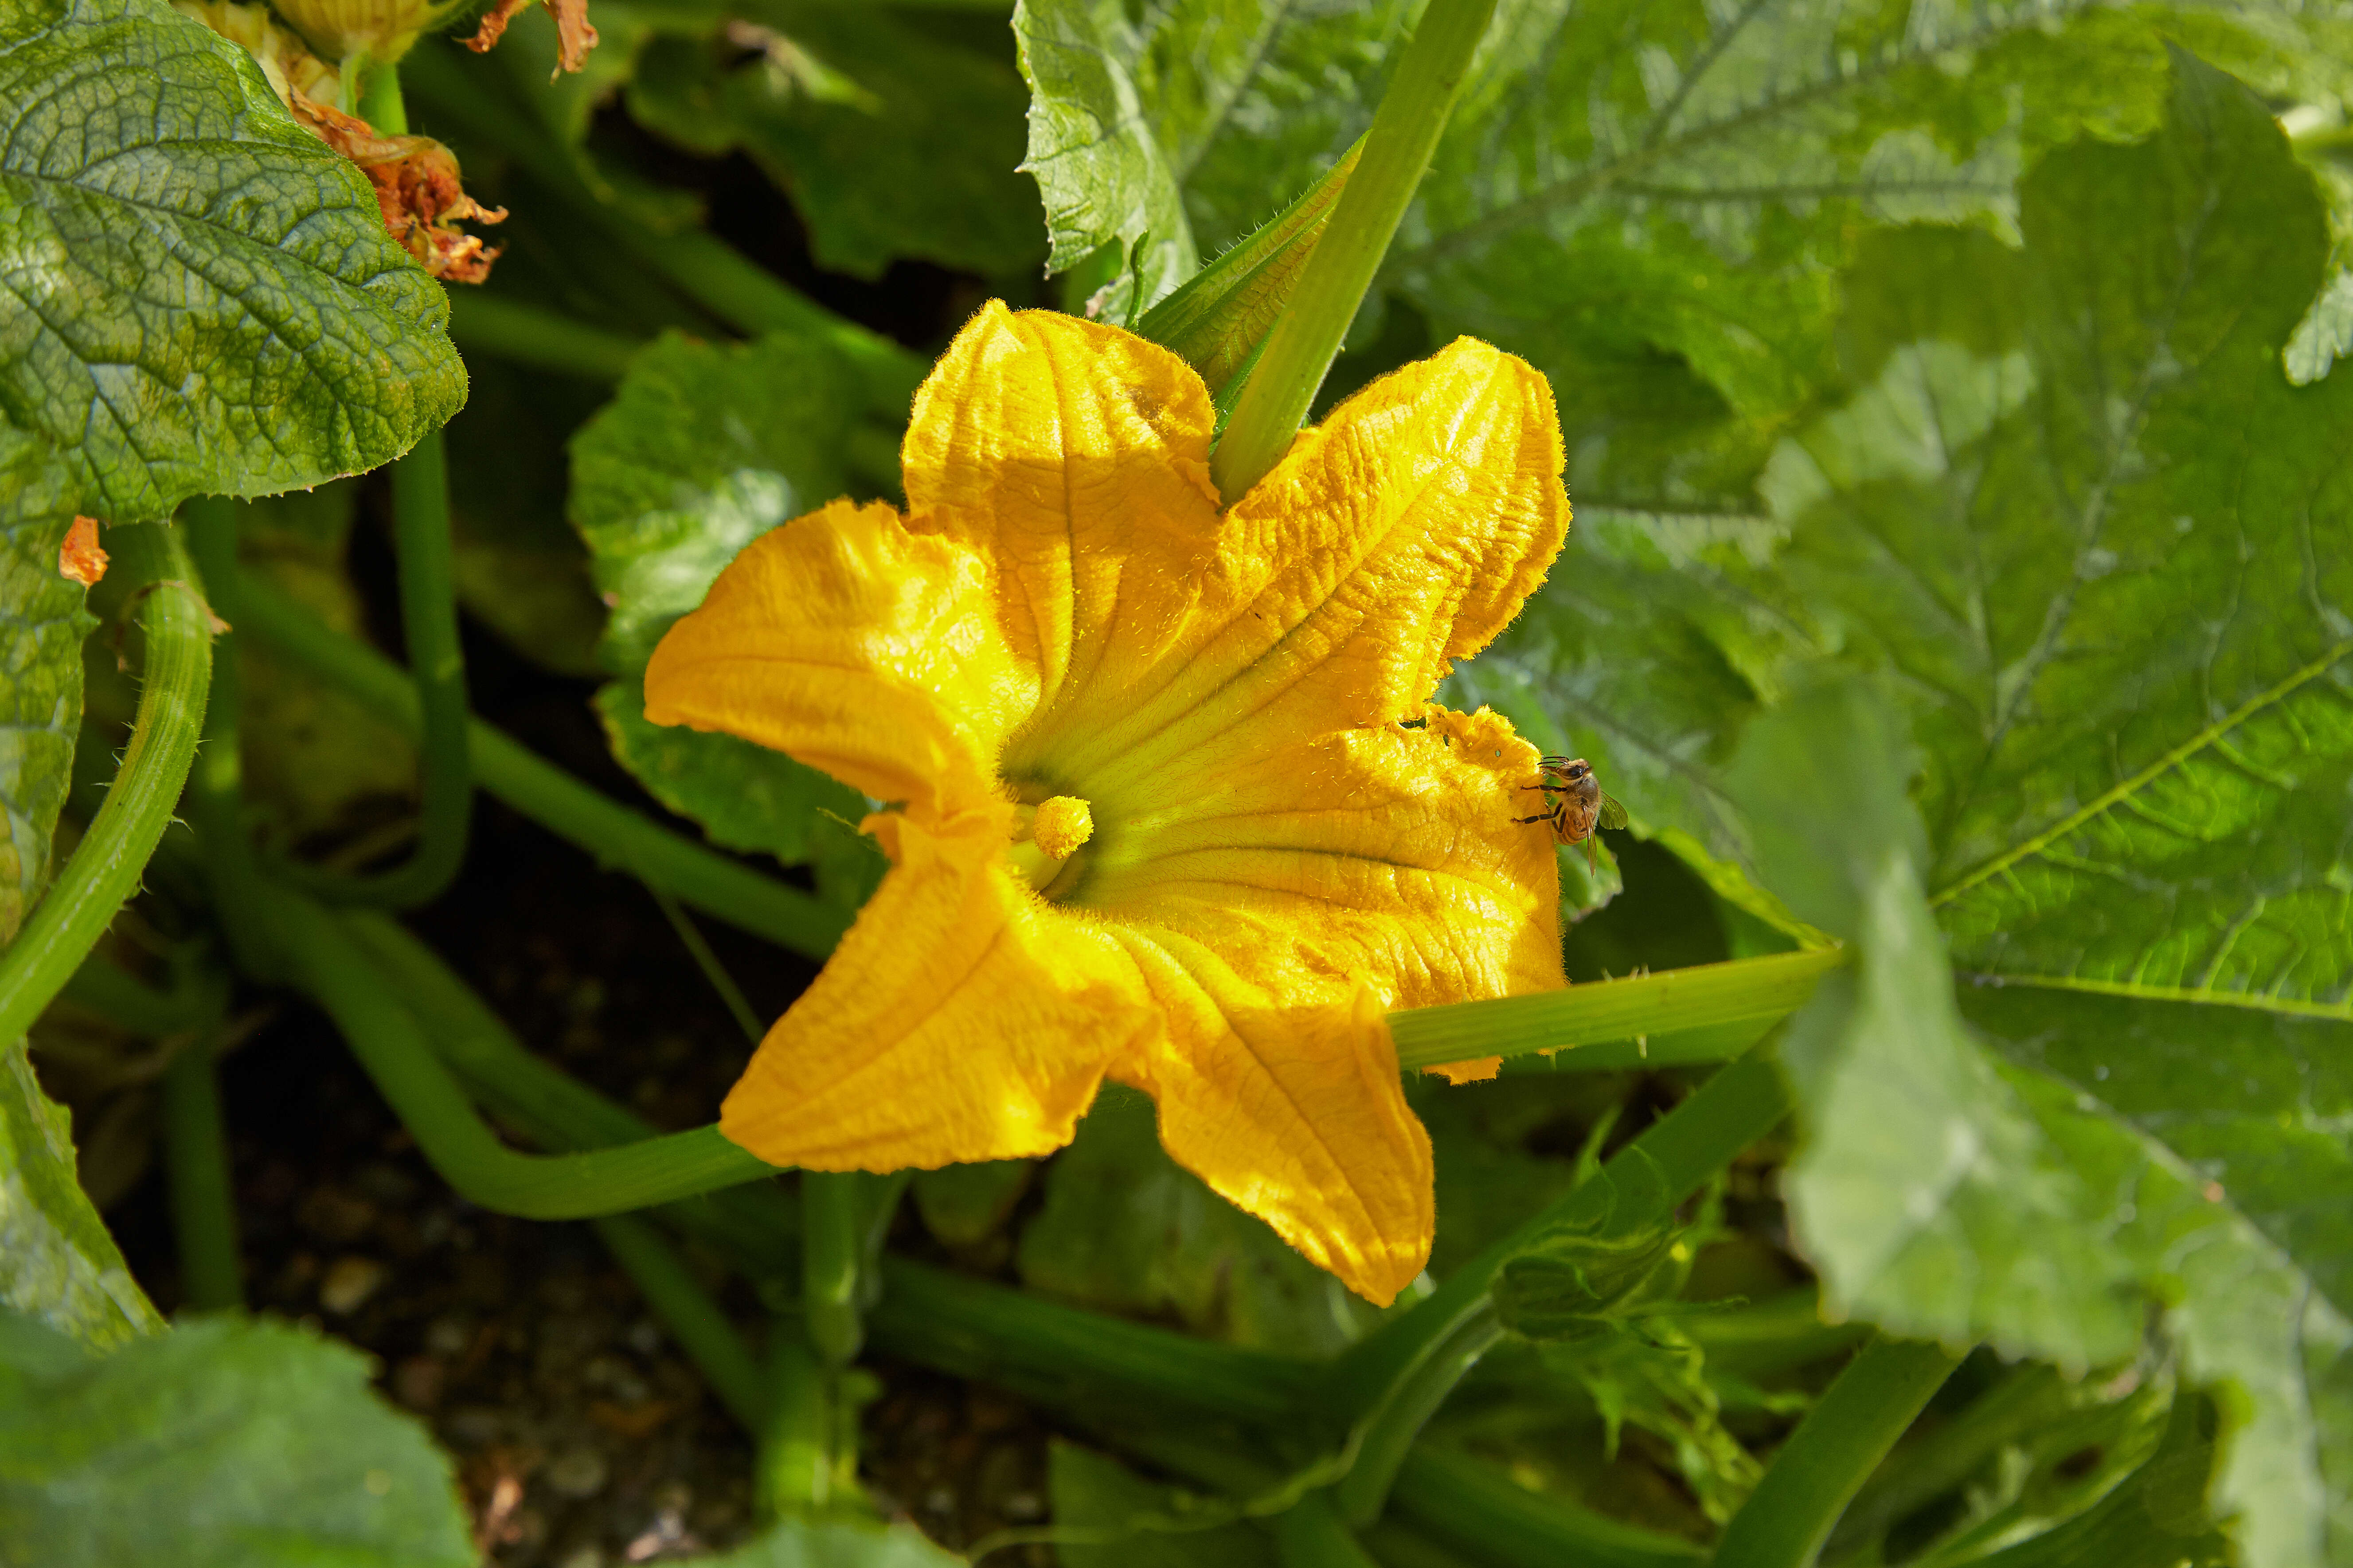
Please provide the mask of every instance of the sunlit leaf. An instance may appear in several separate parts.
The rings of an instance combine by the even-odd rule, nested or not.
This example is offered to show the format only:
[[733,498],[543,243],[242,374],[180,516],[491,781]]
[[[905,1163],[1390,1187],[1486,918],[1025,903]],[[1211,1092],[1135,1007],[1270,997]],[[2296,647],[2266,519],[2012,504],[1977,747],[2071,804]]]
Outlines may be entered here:
[[[0,272],[13,302],[0,332],[0,409],[16,437],[47,446],[73,508],[116,522],[162,518],[190,493],[269,494],[381,465],[447,419],[464,399],[465,374],[447,337],[444,292],[385,235],[377,200],[360,173],[292,121],[243,51],[156,0],[8,0],[0,9]],[[15,516],[46,488],[12,460],[0,510]]]

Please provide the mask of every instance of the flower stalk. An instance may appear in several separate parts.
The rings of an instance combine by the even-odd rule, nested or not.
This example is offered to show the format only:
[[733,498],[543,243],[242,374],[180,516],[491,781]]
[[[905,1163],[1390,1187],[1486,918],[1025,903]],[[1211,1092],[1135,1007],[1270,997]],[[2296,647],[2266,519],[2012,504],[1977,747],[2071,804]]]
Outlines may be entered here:
[[1289,448],[1347,333],[1427,166],[1494,9],[1494,0],[1431,0],[1408,45],[1364,141],[1364,151],[1299,281],[1296,291],[1268,338],[1211,458],[1212,477],[1229,506],[1249,490]]

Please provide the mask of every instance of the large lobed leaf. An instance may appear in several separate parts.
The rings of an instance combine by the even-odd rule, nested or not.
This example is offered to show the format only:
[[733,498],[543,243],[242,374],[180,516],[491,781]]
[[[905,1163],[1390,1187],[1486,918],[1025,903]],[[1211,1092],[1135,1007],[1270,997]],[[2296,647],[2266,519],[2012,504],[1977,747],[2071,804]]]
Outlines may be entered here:
[[0,1311],[0,1562],[53,1568],[111,1568],[129,1563],[170,1563],[177,1568],[310,1568],[323,1563],[466,1568],[478,1562],[448,1463],[411,1417],[387,1410],[368,1389],[368,1363],[350,1349],[280,1325],[224,1318],[200,1321],[95,1358],[32,1320]]
[[379,205],[364,176],[292,121],[244,52],[156,0],[0,0],[0,941],[12,933],[42,881],[79,720],[81,589],[57,575],[58,544],[77,512],[121,522],[163,518],[190,493],[268,494],[375,467],[398,455],[463,401],[465,374],[447,337],[443,291],[384,233]]
[[63,499],[71,508],[118,521],[160,519],[189,494],[266,495],[382,465],[449,416],[464,399],[465,374],[447,337],[444,293],[384,232],[379,205],[362,174],[291,121],[247,55],[157,0],[0,0],[0,273],[14,307],[0,317],[0,415],[13,432],[45,444],[69,478]]
[[[1738,500],[1781,425],[1836,380],[1837,273],[1872,225],[1934,218],[2014,234],[2018,178],[2042,152],[2084,132],[2124,137],[2152,130],[2162,110],[2168,28],[2226,60],[2259,62],[2284,79],[2316,17],[2266,5],[2126,12],[2076,0],[1962,5],[1929,0],[1871,8],[1775,0],[1739,4],[1505,0],[1387,265],[1381,289],[1417,307],[1439,339],[1466,331],[1527,357],[1552,378],[1570,442],[1572,494],[1613,505],[1686,507]],[[1150,235],[1142,279],[1148,298],[1182,279],[1194,258],[1155,254],[1179,238],[1212,253],[1248,233],[1308,184],[1365,129],[1416,6],[1299,5],[1283,0],[1187,0],[1147,7],[1109,0],[1024,0],[1015,17],[1033,91],[1029,165],[1044,192],[1056,268]]]
[[[2023,186],[2019,253],[1955,231],[1923,231],[1871,247],[1850,286],[1851,398],[1783,443],[1767,474],[1774,569],[1727,572],[1725,582],[1793,606],[1788,641],[1869,671],[1900,701],[1901,721],[1810,686],[1754,723],[1736,772],[1709,787],[1750,812],[1764,879],[1806,916],[1860,942],[1860,969],[1826,984],[1788,1042],[1810,1135],[1788,1181],[1799,1236],[1843,1308],[1905,1331],[1978,1339],[2079,1367],[2127,1355],[2153,1310],[2192,1377],[2218,1388],[2230,1431],[2214,1494],[2253,1565],[2353,1563],[2353,384],[2290,386],[2278,356],[2320,276],[2327,241],[2314,189],[2261,104],[2220,72],[2179,56],[2168,127],[2137,147],[2083,145],[2052,155]],[[1920,743],[1917,812],[1905,799],[1905,729]],[[1787,670],[1766,660],[1752,689],[1783,698]]]

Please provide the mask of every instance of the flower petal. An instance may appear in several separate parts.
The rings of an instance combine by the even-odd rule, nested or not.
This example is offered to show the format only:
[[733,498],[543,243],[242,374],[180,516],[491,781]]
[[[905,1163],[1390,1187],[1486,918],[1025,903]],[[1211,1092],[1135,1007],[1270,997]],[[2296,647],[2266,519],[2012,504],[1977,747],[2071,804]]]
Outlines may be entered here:
[[1548,384],[1531,366],[1467,338],[1372,384],[1339,406],[1322,427],[1303,434],[1287,457],[1228,513],[1216,573],[1187,628],[1167,641],[1177,656],[1103,712],[1110,721],[1057,738],[1057,761],[1090,799],[1101,799],[1094,773],[1169,765],[1188,752],[1215,757],[1276,744],[1274,738],[1375,726],[1415,715],[1455,659],[1478,651],[1511,620],[1558,552],[1568,523],[1561,437]]
[[1003,860],[1011,807],[995,800],[934,825],[889,812],[867,819],[895,864],[814,984],[775,1025],[721,1110],[723,1133],[771,1163],[820,1170],[889,1170],[1045,1154],[1069,1142],[1108,1064],[1157,1022],[1134,1002],[1133,979],[1098,961],[1099,944],[1069,940],[1061,918],[1039,902]]
[[1037,701],[1034,679],[995,633],[987,563],[950,540],[911,534],[890,506],[837,501],[756,539],[721,574],[700,607],[676,624],[658,646],[646,671],[647,717],[654,722],[726,731],[788,753],[881,800],[910,802],[935,815],[954,810],[992,788],[993,761],[1005,735],[1026,719]]
[[1116,688],[1163,654],[1166,634],[1187,620],[1214,556],[1220,518],[1207,465],[1214,415],[1201,378],[1172,353],[1124,331],[1051,311],[1014,312],[992,300],[964,328],[918,394],[902,453],[910,528],[959,541],[993,563],[999,626],[1009,646],[1039,673],[1042,725],[1089,689]]
[[1217,952],[1240,975],[1279,994],[1347,974],[1371,977],[1397,1007],[1410,1007],[1560,987],[1556,856],[1548,828],[1514,821],[1535,812],[1537,752],[1497,714],[1458,715],[1431,707],[1421,729],[1392,726],[1333,733],[1275,753],[1226,755],[1216,773],[1168,769],[1136,797],[1094,801],[1098,834],[1062,898],[1111,920],[1173,929]]
[[1166,1019],[1166,1031],[1114,1067],[1113,1076],[1147,1090],[1157,1103],[1161,1138],[1169,1153],[1229,1201],[1264,1220],[1303,1256],[1376,1305],[1388,1304],[1425,1268],[1434,1232],[1434,1173],[1430,1138],[1404,1099],[1396,1055],[1378,991],[1363,982],[1326,985],[1320,1002],[1285,1005],[1229,973],[1217,955],[1178,936],[1128,928],[1115,933]]

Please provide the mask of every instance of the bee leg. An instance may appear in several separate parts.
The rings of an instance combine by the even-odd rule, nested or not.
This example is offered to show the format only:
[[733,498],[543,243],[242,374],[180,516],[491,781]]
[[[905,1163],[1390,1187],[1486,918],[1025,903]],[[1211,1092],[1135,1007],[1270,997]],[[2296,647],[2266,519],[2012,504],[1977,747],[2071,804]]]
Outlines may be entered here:
[[1595,841],[1597,835],[1588,835],[1586,841],[1588,851],[1589,875],[1598,878],[1598,855]]
[[1552,820],[1551,814],[1547,813],[1527,817],[1513,819],[1515,825],[1526,825]]

